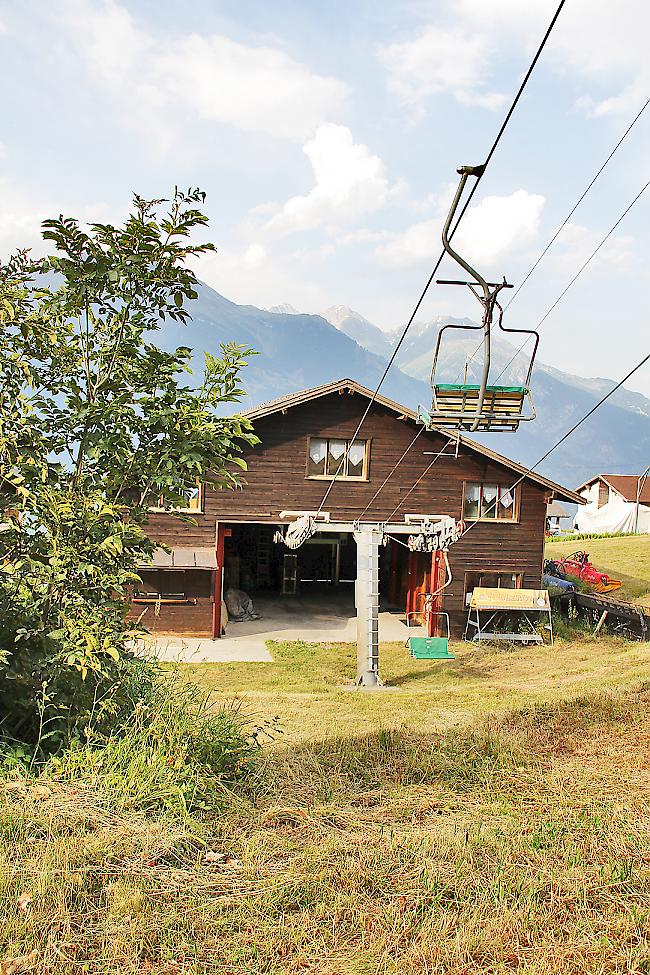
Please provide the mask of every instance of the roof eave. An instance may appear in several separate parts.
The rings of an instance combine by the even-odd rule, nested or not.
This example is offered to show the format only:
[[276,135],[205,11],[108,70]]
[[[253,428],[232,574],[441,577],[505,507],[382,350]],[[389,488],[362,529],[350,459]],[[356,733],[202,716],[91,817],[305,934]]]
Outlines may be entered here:
[[[416,422],[417,412],[380,394],[376,394],[352,379],[347,378],[328,383],[273,400],[243,412],[246,418],[253,420],[284,412],[294,406],[298,406],[334,392],[353,392],[370,399],[374,396],[375,401],[401,416]],[[541,475],[531,471],[514,461],[460,434],[458,438],[460,443],[546,488],[552,492],[553,496],[575,504],[586,504],[586,500],[575,492]],[[457,439],[454,434],[444,429],[433,427],[433,431],[452,440]]]

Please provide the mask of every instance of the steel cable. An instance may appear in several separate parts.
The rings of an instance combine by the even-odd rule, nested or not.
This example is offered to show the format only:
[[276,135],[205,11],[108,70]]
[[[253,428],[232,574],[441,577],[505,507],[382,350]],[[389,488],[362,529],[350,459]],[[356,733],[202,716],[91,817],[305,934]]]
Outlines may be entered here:
[[[336,472],[332,477],[318,508],[317,514],[320,514],[351,449],[376,399],[388,373],[397,356],[409,330],[433,281],[445,254],[444,249],[438,258],[395,347],[367,406],[348,445]],[[515,97],[494,140],[483,165],[483,171],[474,184],[455,224],[448,237],[451,240],[468,208],[488,165],[494,154],[525,89],[535,67],[543,51],[566,1],[560,0],[554,15],[544,35],[520,85]]]

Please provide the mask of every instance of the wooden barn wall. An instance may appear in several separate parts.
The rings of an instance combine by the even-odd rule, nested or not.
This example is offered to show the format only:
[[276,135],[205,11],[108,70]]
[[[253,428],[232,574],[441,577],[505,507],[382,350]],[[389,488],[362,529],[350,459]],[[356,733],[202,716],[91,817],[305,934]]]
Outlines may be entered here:
[[199,637],[211,637],[213,609],[212,582],[213,572],[209,570],[187,570],[185,576],[185,591],[188,602],[168,603],[161,603],[156,614],[156,604],[139,602],[131,604],[128,615],[131,620],[140,620],[150,633],[157,635],[181,634]]
[[[164,514],[151,514],[148,529],[153,538],[178,546],[214,546],[217,522],[256,522],[279,523],[281,510],[317,510],[329,481],[305,477],[308,442],[310,436],[351,438],[368,400],[356,394],[335,393],[255,422],[255,430],[262,443],[243,454],[249,465],[241,491],[206,491],[204,512],[185,522]],[[430,453],[440,450],[448,439],[441,434],[423,434],[363,518],[385,520],[406,497],[396,516],[400,520],[405,512],[448,514],[459,520],[462,515],[463,485],[464,481],[513,483],[518,477],[510,470],[468,450],[461,449],[458,458],[441,456],[415,490],[406,498],[410,488],[433,458]],[[520,522],[479,523],[452,549],[450,559],[454,582],[445,593],[445,606],[453,611],[464,611],[464,573],[476,569],[524,573],[524,586],[539,586],[542,566],[546,504],[545,489],[529,481],[521,485]],[[336,481],[325,506],[335,520],[353,520],[360,517],[365,507],[412,439],[417,426],[411,421],[402,421],[381,405],[374,406],[364,424],[361,437],[371,440],[368,481]]]

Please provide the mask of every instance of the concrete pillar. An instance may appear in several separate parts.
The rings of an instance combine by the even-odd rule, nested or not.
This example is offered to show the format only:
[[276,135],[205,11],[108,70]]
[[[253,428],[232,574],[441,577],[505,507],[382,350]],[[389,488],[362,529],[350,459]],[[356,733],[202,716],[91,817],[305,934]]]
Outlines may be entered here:
[[357,550],[357,573],[355,590],[357,614],[357,687],[372,688],[382,685],[379,676],[379,641],[378,637],[379,621],[379,551],[381,532],[372,526],[362,527],[354,533]]

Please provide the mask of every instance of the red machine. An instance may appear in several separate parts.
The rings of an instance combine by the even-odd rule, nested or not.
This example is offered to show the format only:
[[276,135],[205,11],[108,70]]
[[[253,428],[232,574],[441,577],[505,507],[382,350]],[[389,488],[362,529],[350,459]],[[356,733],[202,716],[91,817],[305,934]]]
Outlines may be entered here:
[[596,592],[603,593],[615,591],[622,586],[622,581],[610,578],[607,574],[598,571],[589,559],[588,553],[583,551],[576,551],[564,559],[556,560],[554,564],[564,575],[576,577],[592,587]]

